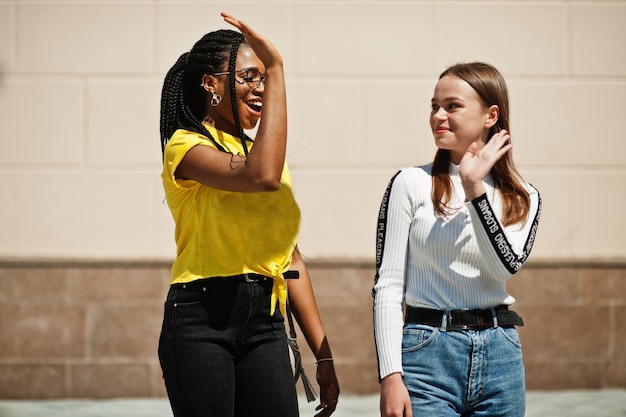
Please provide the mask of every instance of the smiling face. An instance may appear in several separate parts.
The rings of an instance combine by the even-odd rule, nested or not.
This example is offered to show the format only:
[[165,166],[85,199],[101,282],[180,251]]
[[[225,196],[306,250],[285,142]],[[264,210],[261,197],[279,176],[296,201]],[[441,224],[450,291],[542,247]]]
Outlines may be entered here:
[[[476,140],[481,148],[486,141],[489,130],[497,120],[497,106],[487,107],[478,94],[466,81],[454,76],[446,75],[437,82],[431,104],[430,123],[436,146],[441,149],[449,150],[452,162],[458,164],[468,148]],[[494,111],[496,112],[494,121]]]
[[[235,79],[236,103],[242,128],[248,130],[254,128],[261,116],[264,88],[264,82],[259,83],[258,88],[251,88],[256,84],[252,82],[248,83],[247,80],[258,79],[265,71],[264,65],[251,48],[246,44],[241,44],[237,54]],[[226,132],[235,136],[239,136],[234,119],[232,108],[230,92],[230,79],[233,75],[227,74],[223,75],[205,75],[202,82],[208,90],[207,97],[207,107],[208,116],[215,128]],[[210,104],[212,91],[221,96],[222,100],[216,107]],[[243,69],[250,69],[246,72],[239,71]],[[227,72],[226,67],[220,71]]]

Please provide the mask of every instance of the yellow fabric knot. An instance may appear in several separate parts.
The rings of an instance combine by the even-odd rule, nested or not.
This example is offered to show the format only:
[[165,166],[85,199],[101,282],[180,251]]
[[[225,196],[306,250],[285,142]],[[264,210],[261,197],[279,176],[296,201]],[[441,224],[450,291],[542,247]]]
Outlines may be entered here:
[[276,302],[279,301],[279,306],[280,312],[284,315],[286,315],[287,287],[287,285],[283,273],[277,264],[272,264],[272,269],[270,273],[273,280],[273,286],[271,298],[270,315],[273,315],[275,311]]

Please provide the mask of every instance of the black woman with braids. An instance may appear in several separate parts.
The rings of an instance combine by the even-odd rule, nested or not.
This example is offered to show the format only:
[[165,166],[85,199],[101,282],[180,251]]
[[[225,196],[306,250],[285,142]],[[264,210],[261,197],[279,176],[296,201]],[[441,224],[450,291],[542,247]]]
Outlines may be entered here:
[[[167,201],[176,224],[177,257],[174,262],[159,346],[159,357],[171,406],[176,417],[298,416],[297,396],[284,321],[286,310],[290,307],[317,361],[317,378],[320,388],[319,417],[330,416],[336,408],[339,390],[330,349],[316,304],[309,275],[297,247],[300,213],[292,193],[291,182],[285,159],[287,134],[286,99],[282,57],[273,44],[242,21],[222,12],[223,19],[240,31],[219,30],[203,36],[189,52],[182,55],[167,74],[163,85],[161,109],[161,140],[164,162],[162,177]],[[255,140],[243,133],[257,126]],[[287,301],[287,277],[289,281],[289,297]]]

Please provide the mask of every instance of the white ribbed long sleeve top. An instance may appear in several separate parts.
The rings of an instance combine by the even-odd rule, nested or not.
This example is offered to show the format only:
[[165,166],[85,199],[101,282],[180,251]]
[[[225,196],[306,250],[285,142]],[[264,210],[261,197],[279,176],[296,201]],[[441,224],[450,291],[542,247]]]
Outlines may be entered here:
[[486,194],[467,203],[458,173],[458,166],[452,163],[449,170],[455,193],[448,206],[459,209],[447,218],[437,215],[431,198],[432,184],[432,164],[423,166],[404,168],[391,179],[381,204],[377,229],[376,256],[376,275],[374,289],[374,329],[380,379],[394,372],[402,372],[401,349],[404,305],[437,309],[483,309],[503,304],[510,305],[516,300],[506,292],[505,283],[525,262],[534,243],[541,207],[539,192],[529,184],[525,184],[531,200],[530,212],[525,223],[503,227],[500,221],[502,214],[502,200],[489,177],[484,180]]

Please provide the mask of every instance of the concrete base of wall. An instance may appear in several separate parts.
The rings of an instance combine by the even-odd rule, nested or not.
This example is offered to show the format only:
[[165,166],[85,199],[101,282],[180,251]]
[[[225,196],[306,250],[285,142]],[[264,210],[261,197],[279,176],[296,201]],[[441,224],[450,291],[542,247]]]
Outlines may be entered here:
[[[156,354],[162,316],[162,307],[169,281],[169,262],[45,262],[3,261],[0,265],[0,399],[110,398],[121,397],[162,397],[166,395]],[[509,291],[517,300],[515,308],[523,317],[527,326],[520,328],[526,366],[528,390],[626,388],[626,263],[534,263],[527,264],[509,283]],[[358,395],[378,393],[377,368],[372,327],[372,306],[373,264],[364,262],[309,262],[308,266],[314,281],[317,300],[333,351],[342,393]],[[307,373],[313,380],[315,375],[314,359],[301,336],[300,344]]]

